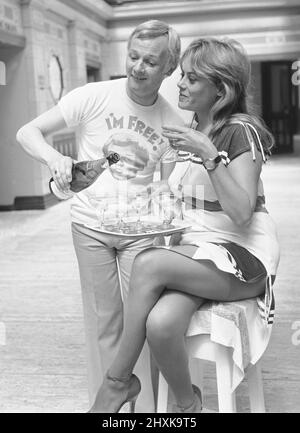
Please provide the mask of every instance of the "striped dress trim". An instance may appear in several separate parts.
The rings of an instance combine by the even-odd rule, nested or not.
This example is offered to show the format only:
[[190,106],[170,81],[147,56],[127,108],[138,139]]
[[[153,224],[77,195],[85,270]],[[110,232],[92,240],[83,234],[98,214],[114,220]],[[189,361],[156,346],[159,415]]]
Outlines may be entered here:
[[[257,302],[259,314],[266,326],[271,326],[274,320],[275,306],[275,300],[272,287],[272,282],[273,276],[268,275],[266,279],[266,284],[265,293],[261,296],[257,298]],[[266,157],[259,135],[254,126],[249,123],[236,120],[231,124],[238,124],[243,127],[248,143],[249,143],[253,161],[256,161],[255,147],[261,152],[263,162],[266,162]],[[218,200],[212,201],[198,199],[197,197],[191,196],[183,196],[186,208],[195,209],[200,209],[211,212],[219,212],[223,210]],[[178,151],[178,162],[191,161],[189,163],[203,165],[203,161],[199,155],[183,151]],[[260,212],[269,213],[265,207],[265,196],[258,196],[256,203],[255,212]],[[235,276],[245,282],[242,273],[232,255],[228,252],[228,258],[235,270]],[[228,155],[228,151],[223,149],[218,151],[224,165],[227,166],[231,161]]]
[[[266,278],[265,293],[258,297],[256,299],[258,307],[258,311],[261,318],[266,326],[270,326],[274,323],[275,309],[275,300],[272,285],[273,287],[273,282],[274,276],[268,275]],[[241,270],[236,262],[236,261],[230,252],[226,250],[228,260],[230,261],[235,271],[235,276],[242,281],[246,281]]]
[[[260,151],[262,156],[263,162],[267,161],[266,155],[258,133],[255,127],[249,123],[236,120],[230,124],[237,124],[242,125],[245,132],[247,139],[248,143],[249,143],[253,161],[256,161],[255,148],[258,148]],[[184,151],[178,151],[178,162],[182,162],[189,161],[196,164],[203,164],[201,157],[197,154]],[[226,150],[220,150],[218,152],[225,166],[227,166],[231,161]]]
[[[197,198],[193,196],[183,195],[182,196],[182,200],[185,204],[186,206],[186,210],[191,209],[201,209],[207,211],[214,212],[218,212],[223,211],[222,207],[218,200],[213,201],[203,200]],[[265,206],[265,197],[263,196],[258,196],[257,198],[256,205],[254,211],[255,212],[261,212],[268,213],[268,212]]]
[[259,297],[258,296],[257,301],[259,313],[262,319],[267,326],[271,326],[272,325],[274,321],[275,311],[275,299],[273,291],[273,284],[272,279],[273,279],[271,275],[267,276],[266,284],[265,293]]
[[[273,290],[273,280],[275,276],[267,275],[266,279],[265,290],[264,294],[256,298],[258,309],[259,314],[263,322],[267,327],[272,325],[274,321],[275,311],[275,300]],[[232,254],[226,249],[227,257],[231,264],[234,269],[234,275],[242,281],[247,282],[243,274],[242,270],[241,270]],[[224,248],[220,245],[219,246],[220,248]]]

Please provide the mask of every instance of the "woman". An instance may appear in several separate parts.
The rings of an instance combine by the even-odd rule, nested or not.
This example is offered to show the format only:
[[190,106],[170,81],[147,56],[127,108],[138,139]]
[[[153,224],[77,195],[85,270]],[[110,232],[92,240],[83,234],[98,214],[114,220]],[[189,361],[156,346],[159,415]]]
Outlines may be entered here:
[[146,337],[157,364],[173,392],[176,402],[173,408],[174,412],[200,412],[202,404],[200,391],[191,383],[184,337],[192,315],[206,300],[231,301],[263,296],[268,282],[274,281],[279,259],[279,250],[274,225],[265,208],[263,187],[260,177],[262,165],[273,144],[273,138],[258,118],[249,114],[247,104],[247,91],[250,73],[250,63],[242,48],[236,41],[201,38],[192,43],[184,53],[181,61],[182,77],[179,83],[179,108],[195,112],[196,128],[189,128],[166,125],[163,134],[179,152],[180,160],[177,171],[181,172],[179,182],[183,195],[184,207],[184,218],[192,227],[182,234],[180,245],[168,249],[158,248],[147,249],[136,257],[131,275],[130,292],[127,303],[123,335],[120,349],[103,382],[91,411],[102,412],[117,412],[126,400],[134,403],[140,389],[139,380],[132,372]]

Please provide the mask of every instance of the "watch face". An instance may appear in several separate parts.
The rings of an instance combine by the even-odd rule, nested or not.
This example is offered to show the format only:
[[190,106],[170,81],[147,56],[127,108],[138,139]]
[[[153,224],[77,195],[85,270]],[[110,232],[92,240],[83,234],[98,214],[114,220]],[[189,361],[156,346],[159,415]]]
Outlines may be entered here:
[[213,160],[209,159],[205,161],[204,164],[204,165],[207,170],[211,170],[215,168],[216,164],[217,163]]
[[219,154],[217,157],[210,159],[205,160],[203,163],[204,167],[209,171],[214,170],[221,161],[221,157]]

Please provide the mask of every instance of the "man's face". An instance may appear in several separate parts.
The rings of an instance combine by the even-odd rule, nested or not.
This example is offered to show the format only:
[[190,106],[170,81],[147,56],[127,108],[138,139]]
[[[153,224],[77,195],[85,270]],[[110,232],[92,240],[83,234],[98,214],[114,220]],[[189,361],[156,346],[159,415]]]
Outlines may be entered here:
[[126,71],[128,79],[128,90],[130,96],[135,96],[138,98],[150,98],[157,94],[163,80],[165,78],[169,68],[168,63],[169,58],[168,49],[168,38],[165,36],[161,36],[153,39],[143,39],[133,38],[128,49],[126,64]]

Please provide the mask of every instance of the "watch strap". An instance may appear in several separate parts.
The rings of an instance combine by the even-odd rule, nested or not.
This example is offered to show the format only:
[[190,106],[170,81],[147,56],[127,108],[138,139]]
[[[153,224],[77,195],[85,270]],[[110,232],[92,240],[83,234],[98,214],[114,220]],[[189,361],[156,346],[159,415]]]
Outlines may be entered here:
[[[204,166],[207,171],[211,171],[215,170],[217,166],[218,166],[221,161],[222,160],[220,155],[218,155],[214,158],[209,158],[203,161],[203,164]],[[213,163],[213,167],[207,167],[206,164],[208,162]]]

